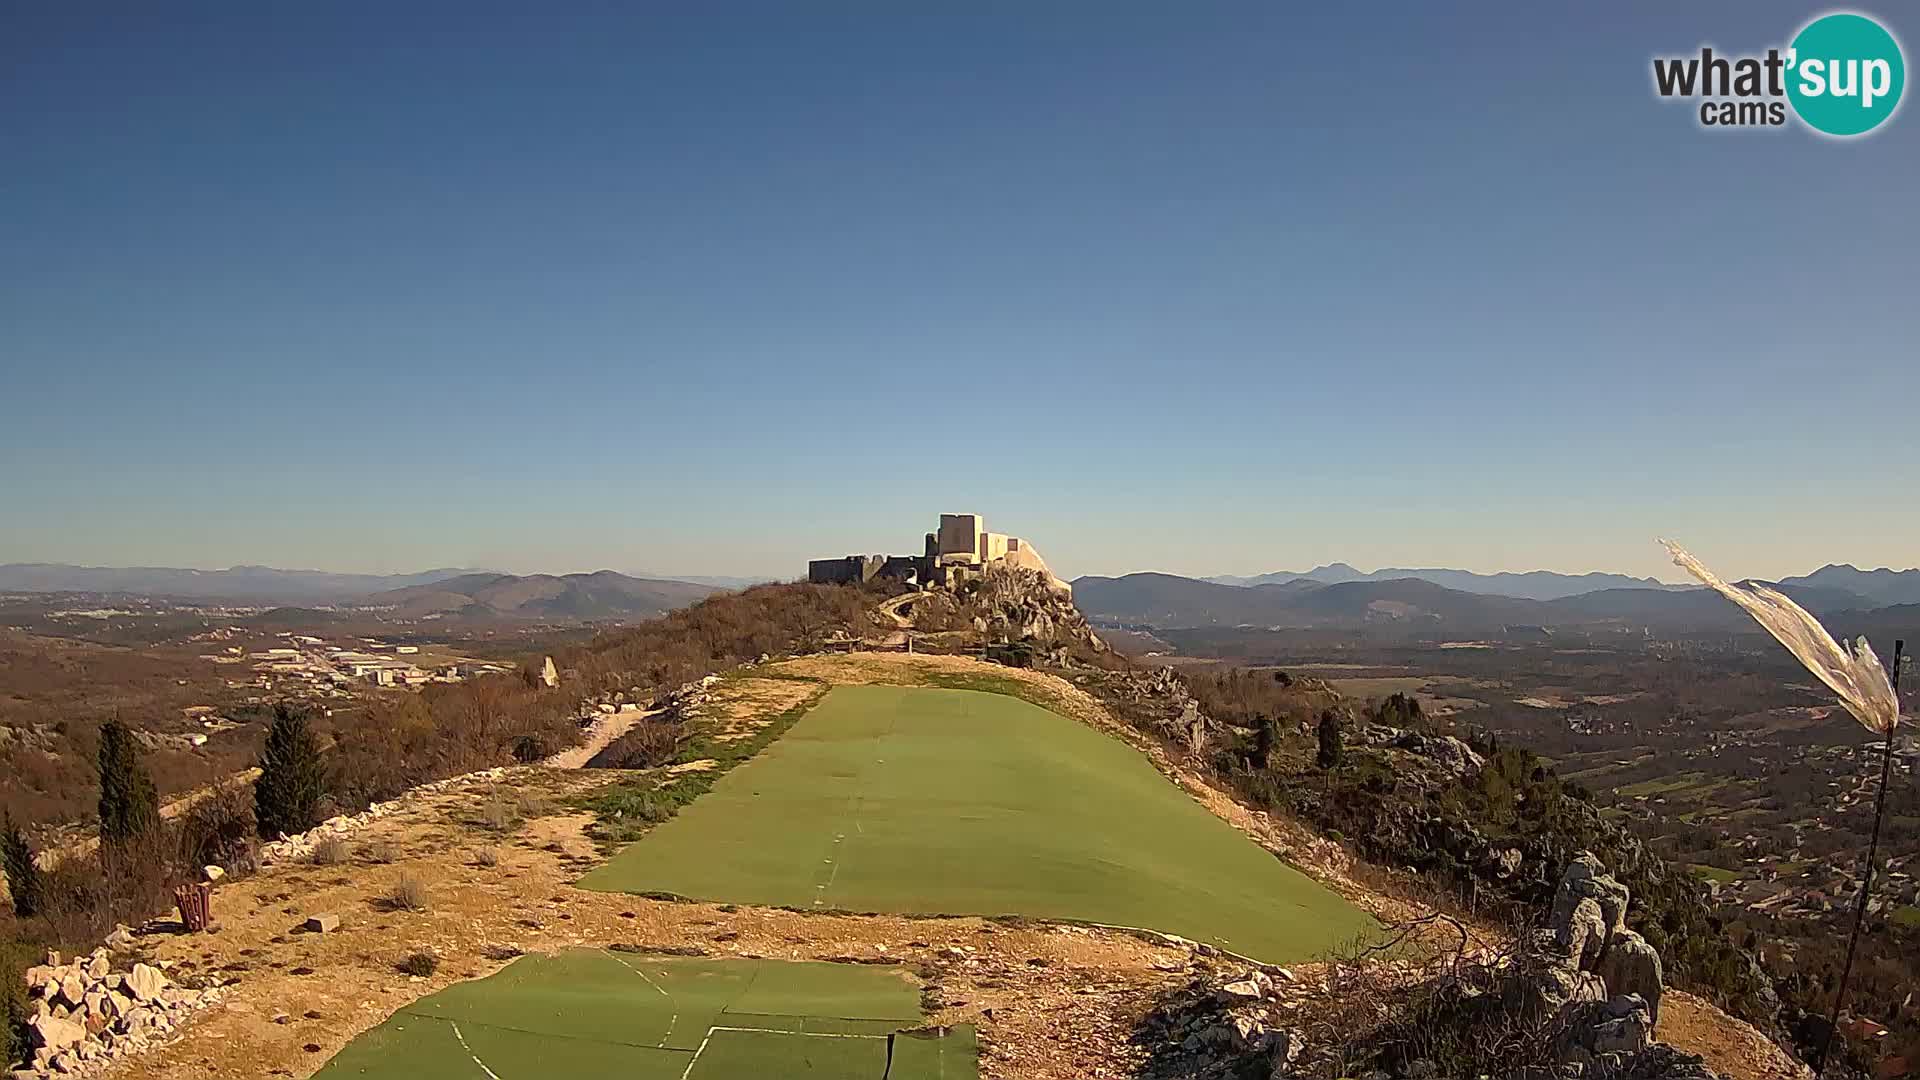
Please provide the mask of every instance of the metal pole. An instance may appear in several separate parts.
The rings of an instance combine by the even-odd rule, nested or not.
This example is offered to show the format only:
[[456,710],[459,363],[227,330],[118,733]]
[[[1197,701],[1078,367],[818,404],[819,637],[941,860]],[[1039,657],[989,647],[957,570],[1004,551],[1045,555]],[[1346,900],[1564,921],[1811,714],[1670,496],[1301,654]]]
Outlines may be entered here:
[[[1882,772],[1869,848],[1842,973],[1815,1074],[1816,1078],[1822,1074],[1830,1057],[1855,958],[1858,943],[1868,906],[1892,765],[1895,729],[1890,727],[1884,736]],[[1893,653],[1891,681],[1898,716],[1898,688],[1904,641],[1896,640]]]

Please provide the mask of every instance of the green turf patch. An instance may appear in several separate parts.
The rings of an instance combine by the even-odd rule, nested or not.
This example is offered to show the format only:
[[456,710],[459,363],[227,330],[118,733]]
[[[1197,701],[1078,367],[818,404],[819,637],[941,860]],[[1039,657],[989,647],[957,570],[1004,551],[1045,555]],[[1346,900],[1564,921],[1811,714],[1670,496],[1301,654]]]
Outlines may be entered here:
[[973,1032],[960,1028],[929,1040],[920,1029],[919,987],[898,970],[851,965],[730,958],[709,959],[576,949],[559,955],[522,958],[491,977],[454,986],[414,1003],[346,1047],[315,1075],[326,1080],[357,1076],[409,1080],[615,1076],[631,1080],[763,1080],[767,1077],[808,1076],[831,1080],[879,1080],[885,1072],[890,1035],[912,1031],[910,1053],[896,1056],[890,1076],[899,1080],[971,1080],[976,1074]]
[[1689,870],[1697,876],[1705,880],[1717,882],[1724,884],[1737,881],[1740,877],[1740,872],[1704,864],[1689,864]]
[[1154,929],[1205,941],[1276,964],[1320,955],[1377,929],[1364,913],[1251,842],[1167,781],[1131,747],[1030,703],[1000,694],[948,689],[852,686],[836,688],[783,738],[717,782],[708,793],[582,880],[582,887],[609,891],[664,892],[696,899],[823,910],[933,914],[1020,915]]

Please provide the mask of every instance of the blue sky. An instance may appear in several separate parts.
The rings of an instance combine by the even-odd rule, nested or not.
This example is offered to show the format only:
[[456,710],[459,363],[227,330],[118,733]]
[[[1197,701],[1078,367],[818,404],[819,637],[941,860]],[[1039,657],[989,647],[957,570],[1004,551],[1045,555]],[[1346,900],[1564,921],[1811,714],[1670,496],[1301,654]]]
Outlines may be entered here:
[[[913,547],[940,510],[973,510],[1037,543],[1062,572],[1256,572],[1326,563],[1673,573],[1652,537],[1676,535],[1728,575],[1784,576],[1829,562],[1920,563],[1913,480],[1920,119],[1910,104],[1874,137],[1840,144],[1792,129],[1712,134],[1650,91],[1651,55],[1778,46],[1820,8],[1763,4],[1327,6],[1067,3],[743,5],[0,5],[0,560],[221,566],[244,562],[390,572],[436,565],[792,575],[809,555]],[[1888,25],[1916,41],[1911,12],[1888,8]]]

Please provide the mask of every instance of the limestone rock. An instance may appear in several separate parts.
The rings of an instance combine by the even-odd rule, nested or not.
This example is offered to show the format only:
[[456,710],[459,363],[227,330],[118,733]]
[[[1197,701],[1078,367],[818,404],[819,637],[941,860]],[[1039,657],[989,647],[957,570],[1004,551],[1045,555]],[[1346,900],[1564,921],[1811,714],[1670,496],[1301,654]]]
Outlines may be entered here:
[[167,978],[157,969],[147,964],[136,964],[131,972],[124,978],[124,985],[128,993],[135,1001],[146,1003],[155,1001],[167,984]]
[[1629,890],[1617,880],[1607,874],[1596,856],[1583,850],[1569,864],[1555,893],[1549,925],[1557,930],[1568,925],[1581,898],[1593,899],[1600,908],[1606,927],[1606,940],[1625,929],[1625,917],[1630,898]]
[[58,983],[58,994],[53,996],[54,1002],[70,1009],[78,1007],[84,1003],[85,991],[85,984],[79,972],[70,970],[63,975]]
[[1647,1004],[1653,1026],[1657,1026],[1664,987],[1663,964],[1658,952],[1637,933],[1629,930],[1615,935],[1594,970],[1606,984],[1609,994],[1613,996],[1637,995]]
[[329,933],[337,930],[340,925],[340,919],[338,915],[330,913],[320,913],[309,917],[304,924],[306,931],[313,933]]
[[1245,979],[1226,983],[1215,991],[1216,996],[1222,1003],[1230,1005],[1238,1003],[1257,1002],[1263,998],[1264,993],[1260,985],[1252,979]]
[[83,1024],[71,1020],[42,1016],[29,1021],[28,1026],[31,1041],[38,1048],[43,1048],[56,1053],[82,1041],[87,1033]]
[[1581,897],[1576,902],[1565,924],[1555,926],[1556,943],[1570,964],[1578,970],[1591,970],[1600,957],[1608,939],[1607,924],[1599,904],[1590,897]]

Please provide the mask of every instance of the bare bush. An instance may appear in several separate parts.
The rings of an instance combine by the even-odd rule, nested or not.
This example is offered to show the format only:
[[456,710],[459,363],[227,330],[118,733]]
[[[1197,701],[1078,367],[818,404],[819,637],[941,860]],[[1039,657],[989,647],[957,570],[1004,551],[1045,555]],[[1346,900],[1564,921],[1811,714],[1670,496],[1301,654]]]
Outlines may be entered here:
[[389,904],[395,909],[413,912],[424,912],[430,909],[430,902],[427,888],[421,880],[409,874],[403,874],[397,879],[386,897]]
[[248,873],[257,868],[257,846],[254,809],[252,795],[244,785],[221,785],[194,804],[178,823],[180,856],[186,867],[218,866],[231,873]]
[[399,854],[396,845],[388,841],[375,841],[364,846],[361,853],[364,859],[370,863],[382,865],[389,864],[397,860]]
[[326,866],[337,866],[348,862],[352,857],[352,848],[343,840],[336,837],[329,837],[318,842],[309,857],[315,865]]
[[475,823],[485,829],[498,833],[509,832],[519,824],[519,818],[515,805],[504,795],[496,789],[479,809]]
[[396,965],[400,971],[411,976],[426,977],[433,975],[438,969],[440,961],[437,955],[429,951],[421,950],[410,953]]

